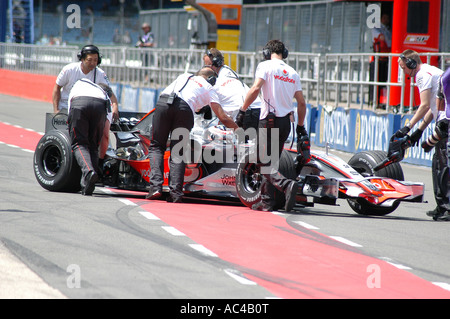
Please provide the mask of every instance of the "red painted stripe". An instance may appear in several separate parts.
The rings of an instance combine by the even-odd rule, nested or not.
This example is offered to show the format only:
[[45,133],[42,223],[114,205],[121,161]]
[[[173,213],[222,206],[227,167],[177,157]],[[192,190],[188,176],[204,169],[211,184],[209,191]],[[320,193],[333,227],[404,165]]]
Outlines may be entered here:
[[0,93],[10,95],[41,101],[52,102],[52,92],[56,82],[56,76],[38,74],[2,69],[0,67]]
[[[415,298],[450,298],[449,292],[404,270],[399,269],[381,260],[365,255],[362,251],[340,243],[324,235],[307,229],[290,227],[285,218],[271,213],[255,212],[246,207],[203,204],[172,204],[161,201],[141,201],[134,199],[141,207],[152,213],[168,224],[176,228],[198,243],[203,245],[246,275],[250,279],[282,298]],[[380,273],[379,281],[373,281],[375,273]]]
[[37,132],[31,131],[8,124],[0,122],[0,142],[17,146],[24,149],[35,151],[36,146],[43,134]]

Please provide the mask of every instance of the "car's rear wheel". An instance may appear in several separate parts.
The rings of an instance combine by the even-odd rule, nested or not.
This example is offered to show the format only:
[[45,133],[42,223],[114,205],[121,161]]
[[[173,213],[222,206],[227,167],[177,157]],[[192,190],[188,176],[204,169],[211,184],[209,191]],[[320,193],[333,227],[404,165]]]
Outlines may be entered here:
[[[372,176],[386,177],[402,181],[404,180],[404,176],[403,171],[399,163],[394,163],[374,173],[373,168],[387,157],[387,153],[383,151],[364,151],[354,155],[349,161],[348,164],[365,177]],[[399,202],[394,203],[392,206],[386,207],[379,206],[368,203],[366,199],[347,199],[349,205],[357,214],[380,216],[386,215],[394,211],[399,206]]]
[[80,183],[81,171],[72,153],[70,139],[67,133],[62,131],[53,130],[46,133],[40,140],[37,145],[34,155],[33,163],[35,176],[39,184],[44,188],[51,191],[72,192],[78,192],[81,188]]
[[[260,168],[258,164],[250,161],[250,156],[246,155],[243,158],[238,165],[236,172],[236,187],[238,196],[243,204],[249,207],[261,200],[261,177]],[[280,157],[278,171],[289,179],[295,179],[295,166],[293,158],[287,151],[283,151]],[[284,194],[278,191],[277,191],[275,195],[276,206],[273,208],[277,209],[284,206],[285,198]]]

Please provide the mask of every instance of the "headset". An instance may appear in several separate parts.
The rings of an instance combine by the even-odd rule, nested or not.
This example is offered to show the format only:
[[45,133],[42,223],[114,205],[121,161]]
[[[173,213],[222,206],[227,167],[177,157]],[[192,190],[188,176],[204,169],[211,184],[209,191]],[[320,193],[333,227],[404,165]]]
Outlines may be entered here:
[[412,70],[415,70],[417,67],[417,61],[416,61],[413,59],[405,57],[405,55],[401,54],[400,57],[405,63],[406,67],[407,67]]
[[[265,46],[262,51],[263,56],[265,60],[269,60],[271,59],[271,55],[272,53],[270,49],[266,46]],[[283,45],[282,58],[282,59],[286,59],[287,58],[289,53],[287,48]]]
[[83,47],[79,53],[77,53],[77,57],[80,61],[84,58],[85,58],[87,54],[97,54],[98,56],[98,61],[97,66],[101,64],[102,55],[100,53],[98,47],[97,47],[94,45],[87,45]]
[[214,86],[216,82],[217,78],[217,76],[216,75],[212,75],[210,76],[205,80],[212,86]]
[[211,53],[209,49],[208,49],[206,53],[206,54],[210,59],[212,62],[212,66],[219,67],[220,67],[224,65],[224,61],[223,56],[219,55],[220,56],[215,56]]

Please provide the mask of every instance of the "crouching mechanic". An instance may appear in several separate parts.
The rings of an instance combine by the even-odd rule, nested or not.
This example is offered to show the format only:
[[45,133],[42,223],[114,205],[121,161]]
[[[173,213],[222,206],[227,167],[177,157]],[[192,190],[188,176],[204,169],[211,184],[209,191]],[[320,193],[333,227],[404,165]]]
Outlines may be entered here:
[[[151,134],[151,140],[149,149],[150,171],[150,188],[146,198],[151,200],[160,198],[162,194],[162,187],[164,180],[164,156],[169,136],[171,136],[170,148],[171,154],[169,161],[169,190],[170,194],[166,201],[178,203],[182,202],[185,167],[182,150],[187,148],[189,140],[189,133],[194,123],[194,113],[209,104],[214,112],[225,126],[236,129],[237,125],[224,111],[220,105],[217,95],[213,88],[215,80],[215,73],[211,68],[207,67],[199,70],[195,76],[187,73],[181,75],[162,92],[157,102],[152,121]],[[174,133],[175,129],[179,133],[185,133],[181,138]],[[178,154],[173,153],[174,149],[181,150]]]
[[[261,184],[261,201],[252,206],[252,210],[272,211],[275,206],[274,192],[275,188],[284,193],[286,201],[285,211],[291,211],[295,204],[295,199],[299,186],[295,180],[291,180],[282,175],[275,167],[276,163],[263,159],[262,152],[272,149],[272,143],[278,143],[278,160],[284,147],[285,142],[289,135],[291,126],[290,115],[293,110],[292,102],[295,97],[297,104],[298,125],[296,130],[298,135],[297,158],[302,165],[310,160],[310,147],[309,138],[304,126],[304,121],[306,113],[306,104],[302,92],[300,77],[297,72],[283,61],[287,57],[288,51],[280,40],[270,40],[263,50],[263,55],[266,61],[259,63],[256,70],[254,83],[247,94],[241,111],[245,112],[249,106],[262,91],[262,103],[258,134],[259,142],[258,158],[260,162],[262,179]],[[275,136],[278,130],[278,140],[274,140],[271,136]]]
[[76,160],[82,171],[81,183],[82,191],[82,195],[92,195],[95,188],[95,184],[98,180],[99,168],[99,159],[104,157],[108,144],[107,137],[103,134],[106,122],[108,123],[107,128],[112,120],[111,101],[112,91],[110,87],[103,83],[96,84],[87,79],[81,79],[75,83],[69,95],[68,122],[69,132],[73,153]]

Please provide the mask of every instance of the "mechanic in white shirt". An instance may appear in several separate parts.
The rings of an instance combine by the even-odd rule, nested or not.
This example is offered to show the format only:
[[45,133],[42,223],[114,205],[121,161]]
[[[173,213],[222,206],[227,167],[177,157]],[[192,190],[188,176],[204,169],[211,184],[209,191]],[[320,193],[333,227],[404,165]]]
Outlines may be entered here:
[[419,121],[423,119],[418,128],[418,129],[411,134],[411,139],[412,145],[417,145],[421,137],[424,130],[434,118],[437,121],[443,117],[443,111],[437,109],[436,98],[439,86],[439,80],[443,72],[443,71],[436,67],[423,63],[420,58],[419,54],[415,51],[408,49],[403,52],[399,58],[398,62],[400,67],[407,76],[415,77],[415,81],[420,93],[420,103],[419,107],[410,121],[407,125],[399,130],[395,133],[397,137],[402,137],[406,135]]
[[[146,198],[151,200],[160,198],[162,194],[162,187],[164,180],[164,154],[166,150],[169,134],[171,138],[170,146],[171,154],[169,161],[170,170],[169,175],[169,196],[167,200],[175,203],[182,202],[185,165],[182,153],[178,154],[173,150],[181,151],[186,148],[189,138],[189,133],[194,124],[194,113],[209,104],[214,112],[225,126],[236,129],[237,126],[221,107],[216,93],[212,87],[216,78],[215,72],[210,68],[203,68],[195,75],[185,73],[181,75],[165,89],[161,93],[153,114],[151,132],[151,140],[149,148],[150,172],[150,188]],[[176,129],[184,129],[182,138],[173,133]]]
[[[272,143],[278,143],[278,160],[283,149],[285,141],[289,135],[291,126],[290,115],[293,110],[293,99],[295,98],[297,102],[298,125],[296,130],[298,135],[297,152],[297,159],[302,165],[310,160],[310,144],[308,135],[304,126],[304,121],[306,113],[306,106],[298,73],[283,61],[288,55],[288,51],[280,40],[270,40],[263,50],[264,61],[257,66],[254,83],[246,97],[241,110],[245,112],[261,91],[262,95],[262,103],[259,127],[259,145],[258,156],[260,161],[262,177],[261,186],[261,201],[253,205],[252,209],[257,210],[270,211],[274,209],[275,204],[274,195],[275,191],[274,187],[285,194],[286,202],[285,211],[289,211],[293,208],[298,187],[298,183],[285,177],[275,169],[271,162],[264,158],[264,154],[260,154],[263,148],[263,153],[272,148]],[[273,129],[277,129],[279,140],[274,142],[271,137]],[[268,165],[271,169],[270,173],[266,172]]]
[[[68,108],[68,100],[71,89],[76,82],[81,79],[86,78],[95,83],[103,83],[109,86],[110,84],[105,72],[97,66],[101,64],[101,56],[98,48],[94,45],[85,45],[77,55],[79,62],[71,63],[63,67],[57,78],[52,94],[53,110],[55,113]],[[119,117],[117,97],[113,94],[111,97],[113,117],[116,121]]]
[[[420,105],[415,113],[409,123],[395,133],[395,136],[400,138],[405,136],[419,121],[423,119],[416,130],[410,134],[411,146],[418,145],[424,130],[434,119],[438,127],[438,122],[445,119],[445,110],[437,108],[436,97],[438,96],[439,84],[443,71],[436,67],[423,63],[422,62],[419,55],[416,51],[407,49],[401,54],[398,61],[405,74],[414,77],[420,94]],[[433,188],[435,200],[437,205],[434,210],[427,212],[427,215],[432,217],[439,216],[447,211],[447,207],[445,198],[447,195],[443,187],[442,183],[444,175],[448,175],[446,153],[446,144],[444,140],[436,144],[435,148],[435,152],[432,159],[433,181]]]
[[239,112],[240,107],[243,103],[246,96],[249,90],[249,88],[242,80],[235,71],[228,66],[224,64],[224,58],[221,52],[215,48],[210,48],[203,57],[204,65],[212,68],[217,73],[217,80],[214,88],[217,93],[220,103],[220,104],[227,114],[238,122],[242,121],[241,125],[244,129],[244,130],[250,127],[257,129],[259,121],[261,105],[261,101],[259,97],[254,100],[246,112]]
[[[68,125],[72,148],[74,156],[82,171],[81,186],[83,195],[92,195],[100,172],[99,166],[99,147],[102,141],[105,123],[111,121],[111,101],[112,91],[110,87],[103,83],[96,84],[87,79],[81,79],[74,84],[69,95],[68,114]],[[101,148],[101,153],[100,158],[104,157],[106,150]]]

